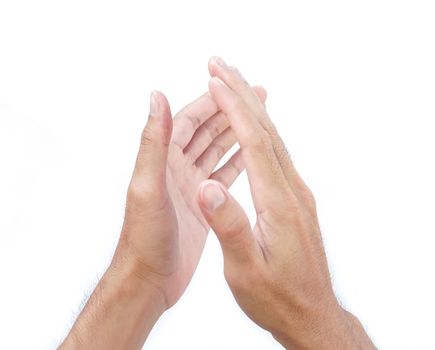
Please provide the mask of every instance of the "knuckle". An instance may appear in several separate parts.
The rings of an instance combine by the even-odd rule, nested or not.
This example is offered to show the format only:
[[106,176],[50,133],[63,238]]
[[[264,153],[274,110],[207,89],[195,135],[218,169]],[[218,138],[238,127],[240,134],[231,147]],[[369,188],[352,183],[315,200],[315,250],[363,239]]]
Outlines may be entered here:
[[277,205],[274,206],[274,210],[271,213],[274,219],[280,222],[289,222],[296,223],[299,219],[304,217],[304,209],[299,199],[295,195],[291,188],[277,188],[269,193],[269,198],[272,202],[274,198]]
[[201,124],[201,120],[200,119],[197,115],[191,114],[186,114],[185,116],[186,120],[188,120],[191,125],[191,126],[194,131],[199,128]]
[[221,133],[221,129],[220,129],[219,125],[214,124],[210,125],[211,124],[205,124],[204,127],[209,136],[211,141],[215,139],[216,135],[217,136]]
[[235,244],[234,243],[242,238],[241,236],[249,229],[250,229],[250,224],[248,220],[246,220],[240,219],[240,217],[236,215],[230,220],[228,222],[225,226],[223,230],[225,234],[224,239],[227,241],[232,241],[231,243]]
[[312,206],[316,206],[316,200],[312,191],[307,187],[304,190],[303,195],[306,202]]
[[286,218],[282,218],[289,224],[291,228],[300,233],[307,232],[311,231],[311,226],[313,222],[312,220],[312,216],[310,212],[307,208],[302,206],[299,206],[289,211]]
[[238,175],[244,170],[244,165],[242,162],[238,161],[233,161],[228,164],[228,170],[232,172],[233,174]]
[[300,204],[296,196],[291,187],[287,186],[281,189],[282,196],[285,200],[285,204],[286,205],[282,206],[288,210],[292,210],[296,211],[300,209]]
[[140,186],[136,184],[132,183],[129,187],[127,193],[127,202],[128,204],[132,204],[139,205],[148,201],[148,194],[145,190],[144,192],[143,186]]
[[127,206],[135,208],[142,208],[144,209],[156,204],[160,198],[164,198],[164,193],[161,189],[161,187],[156,184],[154,186],[150,181],[146,185],[137,181],[133,181],[130,185],[127,192]]
[[266,279],[260,268],[254,262],[244,268],[241,274],[240,268],[235,271],[231,271],[225,274],[225,277],[228,283],[231,287],[236,293],[241,293],[248,294],[252,293],[254,289],[262,288],[265,283]]
[[308,207],[308,209],[315,212],[316,210],[317,205],[316,200],[312,191],[307,187],[305,187],[302,191],[302,199],[307,207]]
[[213,145],[213,149],[218,159],[220,159],[225,155],[226,151],[225,147],[221,144],[220,143],[216,143]]
[[275,208],[274,215],[279,221],[280,222],[287,222],[287,220],[295,221],[297,218],[301,217],[301,212],[302,212],[301,208],[299,204],[296,200],[290,199],[289,201],[289,198],[286,194],[287,191],[283,190],[284,199],[281,201],[282,203],[279,207]]
[[236,96],[230,100],[229,105],[229,112],[235,115],[245,115],[246,113],[250,113],[244,101],[238,96]]
[[143,129],[141,136],[141,146],[145,147],[145,148],[153,144],[154,140],[154,134],[152,130],[147,126]]
[[290,161],[290,156],[287,148],[283,145],[279,147],[278,148],[276,151],[276,155],[278,160],[281,164],[285,164],[285,162]]
[[272,142],[267,132],[263,131],[264,132],[261,132],[259,139],[259,143],[260,145],[265,147],[268,149],[272,149]]
[[268,134],[265,130],[253,128],[253,129],[249,131],[248,138],[251,142],[251,148],[259,151],[270,150],[272,145],[271,142],[270,138]]

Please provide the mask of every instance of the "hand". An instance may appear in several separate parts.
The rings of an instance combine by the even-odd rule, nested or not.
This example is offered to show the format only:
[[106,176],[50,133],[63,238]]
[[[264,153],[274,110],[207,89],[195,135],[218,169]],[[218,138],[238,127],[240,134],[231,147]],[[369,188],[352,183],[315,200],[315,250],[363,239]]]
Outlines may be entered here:
[[[113,265],[134,270],[136,275],[160,291],[163,295],[167,308],[173,305],[183,293],[191,279],[201,255],[209,228],[196,202],[196,191],[200,182],[208,178],[218,180],[226,187],[230,187],[244,167],[240,151],[235,153],[223,167],[213,172],[219,161],[236,142],[236,137],[226,118],[209,94],[205,94],[182,110],[173,119],[173,135],[171,140],[172,120],[169,104],[163,94],[154,91],[151,100],[150,118],[142,134],[141,143],[132,179],[128,190],[125,220],[119,243],[115,255]],[[263,88],[255,87],[259,100],[264,102],[266,94]]]
[[[112,263],[97,286],[60,349],[140,349],[152,328],[162,313],[179,299],[190,281],[201,255],[209,228],[196,203],[195,192],[200,182],[207,178],[217,179],[226,186],[230,186],[244,167],[240,152],[236,153],[223,167],[213,172],[220,159],[237,142],[226,118],[209,94],[205,94],[177,114],[173,123],[168,102],[162,93],[154,92],[151,97],[150,117],[142,134],[141,143],[133,175],[128,191],[125,218],[121,236]],[[256,88],[259,98],[264,101],[266,95],[264,89]]]
[[247,171],[257,217],[256,225],[251,229],[247,216],[242,208],[229,193],[224,185],[216,181],[208,180],[201,183],[197,200],[206,220],[216,233],[222,247],[225,265],[224,270],[226,279],[239,305],[252,320],[269,331],[287,348],[328,349],[373,348],[373,345],[356,319],[341,308],[333,292],[318,222],[314,197],[299,175],[288,157],[285,147],[263,105],[237,69],[227,66],[220,58],[212,58],[209,63],[209,70],[212,77],[209,83],[210,94],[227,116],[239,142]]

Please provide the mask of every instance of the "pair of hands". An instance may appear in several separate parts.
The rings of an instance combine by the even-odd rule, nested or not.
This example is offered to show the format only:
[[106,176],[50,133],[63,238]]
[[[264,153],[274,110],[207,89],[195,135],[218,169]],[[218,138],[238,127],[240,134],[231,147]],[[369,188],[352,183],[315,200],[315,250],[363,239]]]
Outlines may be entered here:
[[[209,61],[209,92],[184,108],[172,119],[170,108],[165,96],[157,91],[152,93],[149,119],[142,134],[141,143],[128,193],[124,225],[112,263],[63,346],[102,348],[140,348],[158,317],[177,302],[187,287],[199,261],[210,226],[215,232],[223,249],[225,277],[240,307],[256,323],[269,331],[285,348],[374,348],[356,318],[341,308],[333,292],[317,218],[314,198],[290,161],[284,145],[264,107],[267,92],[261,87],[251,87],[236,68],[228,66],[221,58],[215,57]],[[245,167],[246,168],[258,220],[252,229],[243,209],[227,190]],[[237,141],[241,147],[220,169],[214,170],[221,159]],[[117,323],[122,322],[125,327],[123,336]]]

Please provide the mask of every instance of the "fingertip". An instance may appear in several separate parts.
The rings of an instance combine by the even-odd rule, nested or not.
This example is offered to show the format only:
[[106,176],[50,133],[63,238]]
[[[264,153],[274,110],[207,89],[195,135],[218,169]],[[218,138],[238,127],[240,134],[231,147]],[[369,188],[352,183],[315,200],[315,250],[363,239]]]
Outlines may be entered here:
[[157,91],[152,91],[150,94],[150,102],[149,117],[157,117],[160,109],[160,99],[159,92]]
[[219,56],[211,56],[208,62],[208,68],[209,72],[212,77],[218,75],[219,69],[226,69],[229,67],[228,66],[224,60]]
[[151,100],[153,100],[157,102],[159,107],[158,112],[161,114],[170,114],[170,108],[168,100],[164,93],[158,90],[155,90],[151,92]]
[[264,87],[259,85],[254,85],[253,88],[257,96],[258,96],[262,103],[265,103],[267,99],[267,91]]
[[163,139],[164,143],[169,143],[169,140],[172,133],[172,116],[170,106],[165,94],[157,90],[153,90],[150,95],[150,101],[149,122],[157,121],[158,123],[153,125],[160,125],[164,134]]
[[208,63],[208,70],[211,77],[212,75],[212,77],[216,75],[216,70],[215,57],[217,56],[213,56],[209,58]]

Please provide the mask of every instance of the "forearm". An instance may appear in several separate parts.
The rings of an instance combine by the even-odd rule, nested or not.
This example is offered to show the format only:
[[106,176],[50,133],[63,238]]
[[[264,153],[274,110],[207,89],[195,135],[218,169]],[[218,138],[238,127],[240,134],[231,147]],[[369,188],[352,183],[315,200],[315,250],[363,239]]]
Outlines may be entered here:
[[152,328],[165,309],[165,303],[162,294],[154,286],[145,283],[141,278],[137,277],[131,267],[116,267],[112,265],[106,272],[94,291],[68,336],[59,349],[140,349],[145,341]]

